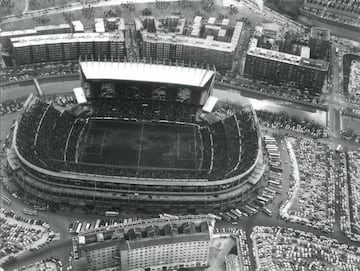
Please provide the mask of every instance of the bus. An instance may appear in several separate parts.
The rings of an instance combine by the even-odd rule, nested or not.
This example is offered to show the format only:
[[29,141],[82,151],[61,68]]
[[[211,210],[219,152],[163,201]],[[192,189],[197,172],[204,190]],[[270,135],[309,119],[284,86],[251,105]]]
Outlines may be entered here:
[[99,219],[97,219],[95,225],[94,229],[97,229],[99,227],[101,220]]
[[272,216],[272,212],[268,209],[264,207],[263,210],[263,212],[269,216]]
[[237,216],[236,216],[230,212],[226,212],[226,215],[230,217],[231,219],[236,220],[237,220]]
[[278,185],[280,185],[280,181],[270,180],[269,179],[269,184]]
[[47,211],[49,209],[49,205],[44,206],[40,205],[34,205],[34,209],[38,211]]
[[24,207],[23,212],[24,214],[36,216],[37,215],[37,211],[35,210],[33,210],[25,208]]
[[89,223],[86,223],[85,230],[88,231],[90,229],[91,223],[87,222]]
[[221,220],[223,218],[220,216],[209,213],[208,216],[217,220]]
[[226,221],[229,222],[231,221],[231,218],[225,214],[221,213],[218,214]]
[[281,167],[277,166],[275,166],[271,165],[271,170],[273,170],[280,173],[281,172],[283,171]]
[[236,216],[237,218],[241,218],[241,215],[238,214],[235,209],[231,209],[230,212]]
[[76,229],[75,233],[78,234],[79,234],[82,227],[83,223],[79,222]]
[[79,221],[75,221],[72,226],[70,230],[70,233],[73,234],[76,232],[77,227],[79,223]]
[[261,199],[256,199],[254,202],[257,206],[264,207],[267,203],[267,201],[259,200]]
[[258,196],[257,199],[261,201],[267,202],[269,200],[261,196]]
[[1,198],[3,202],[4,202],[8,205],[11,205],[11,200],[5,196],[2,196]]
[[118,212],[112,211],[106,211],[105,214],[105,216],[109,217],[112,216],[117,216],[120,214]]

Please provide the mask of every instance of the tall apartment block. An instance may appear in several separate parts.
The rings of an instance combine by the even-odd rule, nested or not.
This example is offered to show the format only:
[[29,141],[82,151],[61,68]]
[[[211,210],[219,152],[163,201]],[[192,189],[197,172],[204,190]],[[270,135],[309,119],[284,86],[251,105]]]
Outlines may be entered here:
[[[145,29],[141,31],[142,38],[143,42],[142,47],[142,56],[148,59],[159,60],[169,60],[173,62],[196,62],[200,65],[215,65],[217,70],[222,71],[231,70],[235,53],[243,26],[243,22],[237,22],[234,27],[229,27],[229,20],[225,19],[216,24],[216,19],[210,20],[206,23],[202,23],[202,17],[196,16],[194,20],[190,33],[183,33],[180,31],[173,32],[169,31],[158,31],[158,29],[164,30],[164,27],[160,27],[158,23],[151,24],[148,20],[144,20],[144,25],[152,25],[151,30]],[[172,25],[173,29],[179,29],[174,26],[174,20],[172,20]],[[137,27],[141,27],[138,22]]]
[[149,271],[172,270],[194,267],[202,268],[208,266],[209,250],[212,231],[213,220],[209,217],[191,216],[182,217],[150,219],[142,221],[133,225],[120,225],[113,228],[102,229],[86,233],[81,233],[73,239],[74,259],[74,266],[75,270],[100,270],[117,271],[144,270]]
[[[312,49],[308,45],[303,43],[306,41],[299,41],[296,39],[290,39],[286,40],[276,39],[274,35],[270,35],[261,33],[261,29],[258,29],[256,36],[251,38],[248,48],[244,70],[244,74],[252,78],[271,82],[277,84],[282,83],[290,85],[303,90],[311,92],[313,94],[317,94],[321,93],[328,71],[329,63],[321,59],[315,59],[311,58],[311,53]],[[280,51],[281,48],[287,52]]]
[[324,59],[327,55],[330,45],[330,30],[322,28],[316,27],[312,27],[310,33],[309,48],[310,46],[310,57],[313,58],[320,59]]
[[69,34],[37,35],[11,39],[11,53],[14,58],[17,65],[50,61],[71,60],[77,60],[81,56],[86,58],[103,59],[123,59],[125,52],[125,43],[123,33],[119,31],[120,32],[106,33],[77,33]]
[[72,31],[71,26],[68,24],[61,24],[59,25],[55,25],[39,26],[32,29],[19,30],[13,31],[0,31],[0,42],[4,48],[9,48],[11,44],[10,39],[11,41],[11,38],[23,37],[35,35],[47,35],[52,34],[67,33],[71,33]]

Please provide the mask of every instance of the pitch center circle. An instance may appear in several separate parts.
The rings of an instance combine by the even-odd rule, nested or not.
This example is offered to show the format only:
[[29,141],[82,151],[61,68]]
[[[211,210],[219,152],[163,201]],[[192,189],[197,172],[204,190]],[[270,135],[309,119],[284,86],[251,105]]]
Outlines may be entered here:
[[141,137],[143,138],[133,138],[130,143],[130,145],[133,149],[138,150],[145,150],[150,148],[153,144],[151,140],[146,137]]

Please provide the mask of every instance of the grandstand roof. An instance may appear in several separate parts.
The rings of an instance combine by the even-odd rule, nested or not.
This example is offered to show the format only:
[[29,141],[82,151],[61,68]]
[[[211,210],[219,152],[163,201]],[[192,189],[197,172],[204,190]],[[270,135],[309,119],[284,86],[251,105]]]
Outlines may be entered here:
[[192,86],[199,87],[204,87],[214,75],[214,71],[205,69],[179,66],[172,66],[161,64],[134,63],[130,62],[114,62],[92,61],[85,61],[80,63],[81,69],[87,79],[110,80],[118,80],[152,82]]

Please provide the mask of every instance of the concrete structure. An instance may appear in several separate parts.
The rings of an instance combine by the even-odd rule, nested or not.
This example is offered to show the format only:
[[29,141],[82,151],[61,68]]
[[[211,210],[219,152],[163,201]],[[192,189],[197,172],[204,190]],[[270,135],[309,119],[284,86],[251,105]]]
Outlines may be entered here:
[[74,265],[75,270],[111,270],[115,271],[142,270],[155,271],[194,267],[202,268],[208,266],[209,249],[214,220],[209,217],[203,216],[188,216],[186,217],[170,217],[154,219],[148,219],[134,225],[122,225],[114,227],[110,229],[102,229],[95,231],[82,234],[73,239]]
[[[64,167],[63,160],[58,160],[56,168],[38,162],[36,154],[29,156],[28,145],[23,145],[22,135],[29,136],[29,130],[22,120],[33,113],[29,108],[38,104],[36,96],[28,99],[24,109],[15,125],[12,148],[16,155],[11,157],[10,165],[17,165],[12,168],[18,182],[21,187],[30,193],[47,201],[60,204],[81,205],[94,205],[106,208],[145,208],[152,211],[158,210],[171,209],[181,212],[205,212],[224,209],[229,207],[234,208],[247,199],[253,191],[257,189],[267,177],[267,164],[264,158],[261,138],[256,115],[251,107],[240,108],[239,115],[224,116],[227,126],[222,128],[230,134],[235,133],[239,137],[238,148],[229,148],[213,151],[214,144],[218,144],[219,137],[212,125],[223,125],[222,119],[210,113],[206,115],[201,109],[211,92],[214,78],[214,71],[206,70],[197,71],[192,68],[179,66],[174,68],[163,65],[156,65],[152,67],[143,63],[123,63],[109,62],[92,64],[85,62],[80,64],[84,90],[89,93],[88,100],[101,98],[101,83],[108,84],[112,83],[118,86],[115,91],[121,91],[124,85],[129,86],[144,86],[142,91],[147,92],[160,87],[171,91],[170,96],[179,89],[186,89],[197,94],[191,108],[198,113],[209,118],[208,122],[194,120],[184,124],[180,123],[175,125],[196,125],[200,129],[205,131],[204,140],[208,140],[208,144],[202,143],[210,153],[206,167],[194,170],[194,174],[182,171],[171,175],[164,168],[165,174],[159,175],[158,171],[153,171],[151,175],[127,175],[125,171],[108,173],[101,164],[96,167],[79,163],[73,168],[68,164]],[[229,156],[227,166],[219,168],[223,161],[220,151],[234,151],[235,155]],[[160,77],[159,82],[154,82],[150,78],[141,76],[154,70]],[[57,115],[56,108],[51,109],[50,105],[45,105],[43,114],[49,111]],[[163,101],[163,106],[175,106],[175,102]],[[82,170],[78,166],[86,166],[86,171]],[[158,119],[151,120],[160,122],[162,116]],[[178,81],[186,76],[187,80]],[[140,78],[133,78],[136,73]],[[226,139],[229,134],[224,132]],[[77,118],[72,114],[70,118]],[[240,127],[246,127],[240,131]],[[204,125],[202,129],[199,124]]]
[[310,50],[310,57],[312,58],[319,59],[323,59],[327,56],[330,45],[330,30],[322,28],[316,27],[312,27],[310,33],[310,38],[309,42]]
[[325,79],[326,79],[329,63],[323,60],[312,59],[268,49],[257,47],[258,43],[258,39],[252,37],[250,41],[245,64],[245,74],[256,79],[271,81],[275,83],[283,83],[292,85],[301,89],[307,90],[313,93],[320,93],[322,90]]
[[[171,33],[150,33],[147,31],[142,31],[143,44],[142,53],[144,58],[153,59],[177,61],[190,61],[205,65],[215,65],[217,70],[224,71],[231,69],[237,46],[239,41],[243,26],[243,22],[237,22],[234,28],[233,35],[229,38],[230,42],[226,42],[227,38],[227,30],[221,27],[229,24],[226,20],[221,26],[213,24],[214,20],[210,20],[211,24],[201,25],[201,17],[195,17],[190,36],[179,35]],[[204,29],[205,37],[200,37],[202,27]]]
[[[214,80],[215,71],[208,69],[202,69],[189,67],[175,66],[171,66],[160,64],[121,62],[87,61],[81,61],[80,63],[81,73],[83,80],[93,80],[102,81],[106,80],[127,81],[139,81],[153,83],[155,82],[165,84],[183,85],[197,87],[205,87],[210,82]],[[140,73],[142,76],[138,77]]]
[[39,35],[16,38],[11,38],[11,53],[17,65],[27,64],[41,62],[67,60],[77,60],[81,56],[90,58],[111,59],[122,59],[125,54],[125,43],[123,33],[119,31],[120,32],[106,33],[81,33],[67,34]]
[[68,24],[61,24],[59,25],[54,25],[38,26],[32,29],[19,30],[11,31],[1,31],[0,29],[0,42],[4,48],[9,48],[11,43],[10,40],[11,38],[26,37],[26,36],[41,35],[55,34],[62,33],[71,33],[72,29],[70,25]]

